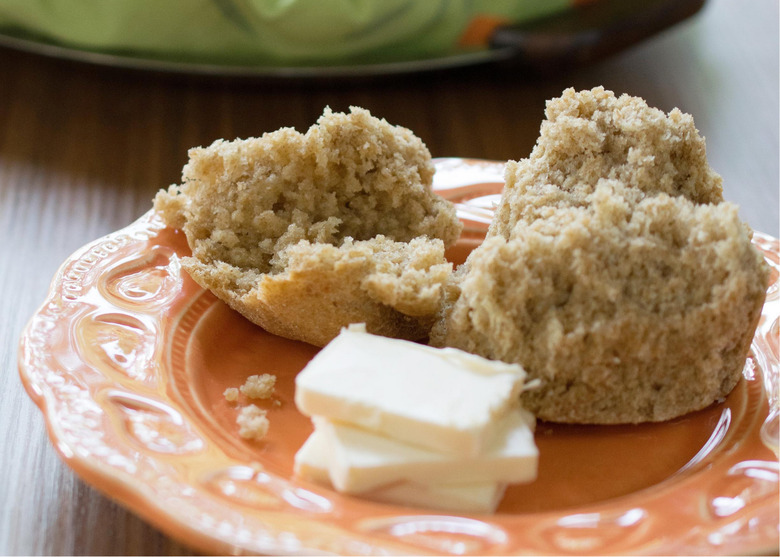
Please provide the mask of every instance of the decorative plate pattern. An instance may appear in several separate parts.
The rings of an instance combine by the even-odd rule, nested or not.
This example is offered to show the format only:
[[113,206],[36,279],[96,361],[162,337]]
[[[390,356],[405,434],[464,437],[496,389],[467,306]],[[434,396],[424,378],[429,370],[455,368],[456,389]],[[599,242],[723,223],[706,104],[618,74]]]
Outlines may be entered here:
[[[165,227],[152,211],[130,226],[87,245],[67,260],[54,278],[49,297],[29,323],[21,340],[20,373],[27,391],[42,410],[52,442],[64,460],[87,481],[172,536],[200,551],[214,553],[463,554],[713,554],[777,552],[779,527],[778,466],[780,355],[780,241],[757,232],[753,240],[772,268],[772,277],[761,321],[741,381],[727,399],[701,411],[665,423],[630,426],[567,426],[539,423],[536,436],[541,455],[538,481],[510,487],[495,515],[457,515],[369,502],[299,480],[292,475],[292,457],[312,429],[293,404],[294,376],[318,350],[306,344],[276,337],[249,323],[196,284],[179,268],[179,256],[189,252],[183,234]],[[457,263],[481,240],[502,187],[502,164],[486,161],[438,159],[435,189],[456,203],[467,230],[449,255]],[[263,441],[245,441],[238,436],[236,421],[240,404],[227,402],[222,391],[242,384],[247,376],[265,372],[278,375],[275,396],[265,404],[272,427]]]

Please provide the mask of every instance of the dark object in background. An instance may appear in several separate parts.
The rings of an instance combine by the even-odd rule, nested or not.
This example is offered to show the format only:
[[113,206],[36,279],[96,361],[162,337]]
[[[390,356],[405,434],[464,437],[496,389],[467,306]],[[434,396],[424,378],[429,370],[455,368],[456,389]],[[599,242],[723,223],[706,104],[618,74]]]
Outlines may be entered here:
[[626,49],[682,21],[698,12],[704,6],[705,0],[600,0],[589,4],[576,6],[564,14],[521,25],[497,27],[490,40],[490,48],[498,52],[505,52],[505,62],[546,73],[591,63]]

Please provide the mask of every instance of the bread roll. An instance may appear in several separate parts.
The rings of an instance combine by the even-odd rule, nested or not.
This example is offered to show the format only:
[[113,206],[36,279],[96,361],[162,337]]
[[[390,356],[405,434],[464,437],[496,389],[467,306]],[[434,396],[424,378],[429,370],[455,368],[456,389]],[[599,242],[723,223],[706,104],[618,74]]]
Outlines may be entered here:
[[578,93],[571,90],[549,102],[539,141],[528,159],[507,164],[505,192],[485,242],[470,255],[448,284],[446,301],[431,335],[432,345],[457,347],[493,359],[521,364],[540,387],[522,394],[524,406],[544,420],[573,423],[631,423],[666,420],[706,406],[728,394],[739,380],[765,295],[769,271],[751,241],[751,232],[738,218],[736,206],[722,201],[721,180],[707,164],[703,139],[694,128],[692,119],[676,110],[667,115],[648,107],[640,98],[619,97],[599,88]]
[[229,142],[220,140],[208,147],[191,149],[181,183],[157,194],[154,206],[169,226],[183,229],[193,254],[181,263],[193,279],[257,324],[273,333],[319,345],[325,344],[350,322],[366,322],[370,332],[415,340],[426,336],[438,307],[443,284],[452,266],[444,259],[444,248],[457,241],[461,228],[452,204],[432,193],[431,183],[434,170],[429,153],[422,141],[405,128],[392,126],[357,107],[346,114],[327,111],[304,135],[288,127],[256,138]]

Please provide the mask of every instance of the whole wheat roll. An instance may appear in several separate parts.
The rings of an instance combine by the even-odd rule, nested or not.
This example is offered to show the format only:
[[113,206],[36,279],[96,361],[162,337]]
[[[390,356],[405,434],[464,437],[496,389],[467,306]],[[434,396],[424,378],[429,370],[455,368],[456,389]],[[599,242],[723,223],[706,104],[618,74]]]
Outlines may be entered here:
[[349,113],[334,113],[328,109],[305,134],[286,128],[245,140],[217,141],[208,147],[191,149],[181,183],[157,194],[154,207],[169,226],[183,229],[193,254],[181,263],[192,278],[252,321],[275,334],[323,346],[347,324],[364,321],[371,333],[417,340],[427,335],[440,302],[442,287],[452,267],[444,258],[444,249],[456,241],[461,229],[453,205],[432,192],[433,167],[428,149],[410,130],[389,124],[354,106]]
[[432,345],[457,347],[493,359],[519,363],[540,386],[521,395],[525,406],[544,420],[575,423],[631,423],[666,420],[706,406],[728,394],[738,382],[764,300],[768,271],[759,252],[750,244],[751,232],[739,219],[736,206],[722,200],[721,178],[707,165],[704,140],[695,129],[692,118],[676,110],[667,115],[638,99],[599,89],[579,92],[569,90],[549,103],[539,139],[529,158],[507,164],[505,191],[486,240],[451,278],[442,310],[430,336]]

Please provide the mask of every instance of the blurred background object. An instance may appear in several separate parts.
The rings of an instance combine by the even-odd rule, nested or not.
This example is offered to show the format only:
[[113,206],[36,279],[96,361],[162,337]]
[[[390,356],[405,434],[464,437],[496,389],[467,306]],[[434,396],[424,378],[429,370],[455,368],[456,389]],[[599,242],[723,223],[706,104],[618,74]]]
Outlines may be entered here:
[[0,44],[47,55],[109,65],[187,73],[273,77],[359,76],[428,70],[502,61],[547,71],[590,62],[626,48],[698,12],[705,0],[393,0],[368,2],[355,0],[5,0],[0,3]]

